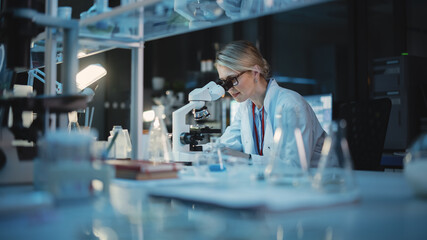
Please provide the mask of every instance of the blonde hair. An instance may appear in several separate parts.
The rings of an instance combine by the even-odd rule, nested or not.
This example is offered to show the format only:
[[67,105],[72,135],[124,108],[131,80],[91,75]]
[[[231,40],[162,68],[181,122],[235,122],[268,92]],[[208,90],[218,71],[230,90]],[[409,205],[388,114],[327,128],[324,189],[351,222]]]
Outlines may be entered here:
[[263,57],[259,51],[251,42],[245,40],[235,41],[228,44],[221,50],[217,54],[216,59],[215,66],[220,65],[231,69],[235,71],[240,72],[248,70],[257,70],[253,68],[257,64],[261,69],[260,73],[266,80],[269,76],[270,72],[270,68],[268,63]]

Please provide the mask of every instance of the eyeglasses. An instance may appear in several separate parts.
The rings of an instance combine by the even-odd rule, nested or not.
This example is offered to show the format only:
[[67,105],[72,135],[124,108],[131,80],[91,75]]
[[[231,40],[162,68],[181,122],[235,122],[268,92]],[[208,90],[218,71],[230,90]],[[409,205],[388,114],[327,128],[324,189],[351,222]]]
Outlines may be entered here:
[[218,83],[225,88],[226,88],[226,91],[232,87],[236,86],[240,83],[239,82],[238,78],[245,73],[252,70],[245,70],[247,71],[243,71],[238,74],[234,76],[228,76],[225,80],[221,79],[218,80]]

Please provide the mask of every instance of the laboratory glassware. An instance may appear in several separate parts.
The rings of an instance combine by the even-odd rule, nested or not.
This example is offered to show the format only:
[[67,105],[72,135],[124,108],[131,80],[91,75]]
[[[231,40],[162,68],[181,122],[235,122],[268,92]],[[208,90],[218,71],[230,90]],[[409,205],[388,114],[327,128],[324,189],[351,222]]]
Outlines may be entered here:
[[80,131],[80,126],[78,122],[78,115],[77,111],[73,111],[68,113],[69,122],[68,125],[68,131]]
[[357,189],[354,178],[353,173],[352,159],[350,153],[348,143],[346,137],[346,124],[345,119],[331,122],[329,133],[330,133],[325,139],[322,149],[321,156],[317,170],[314,175],[312,186],[319,191],[329,193],[340,193],[351,192]]
[[164,106],[159,106],[153,107],[155,112],[155,117],[151,124],[149,132],[149,139],[148,154],[149,160],[157,162],[169,162],[173,161],[171,144],[170,141],[168,131],[163,119],[164,113]]
[[[80,132],[76,131],[58,130],[57,131],[47,132],[43,138],[38,143],[38,156],[34,162],[34,189],[50,192],[56,200],[66,200],[87,198],[93,196],[98,190],[107,191],[109,182],[112,175],[112,170],[99,164],[92,162],[91,146],[96,136],[94,131],[84,131]],[[98,180],[103,183],[97,186],[93,185],[93,180]]]
[[[132,148],[132,147],[129,134],[127,129],[123,129],[122,126],[115,125],[117,126],[113,126],[113,128],[110,132],[110,136],[108,138],[108,144],[112,146],[111,147],[109,151],[109,158],[123,159],[127,159],[131,158]],[[117,136],[114,142],[113,141],[114,136],[117,131]]]
[[297,187],[304,186],[309,186],[310,181],[310,177],[308,173],[308,163],[307,159],[301,131],[298,122],[298,114],[293,111],[288,110],[279,109],[275,116],[278,125],[274,134],[274,146],[270,156],[269,162],[264,173],[267,182],[277,185],[281,185]]
[[404,158],[404,174],[406,179],[411,186],[416,195],[420,197],[427,198],[427,134],[424,133],[412,144]]

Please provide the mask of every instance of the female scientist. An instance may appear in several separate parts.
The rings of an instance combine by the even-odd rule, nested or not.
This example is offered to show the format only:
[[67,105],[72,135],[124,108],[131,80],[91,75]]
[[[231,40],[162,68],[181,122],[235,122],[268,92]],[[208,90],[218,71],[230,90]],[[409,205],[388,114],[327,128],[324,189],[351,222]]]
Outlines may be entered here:
[[[301,95],[291,90],[280,87],[274,79],[269,79],[269,65],[254,45],[247,41],[237,41],[227,44],[217,55],[215,65],[219,75],[220,81],[231,81],[233,85],[227,92],[240,104],[237,112],[231,124],[220,138],[220,142],[225,146],[224,154],[239,155],[260,163],[267,163],[273,148],[273,135],[276,129],[281,126],[287,126],[283,131],[281,144],[280,148],[285,148],[286,155],[298,165],[300,164],[293,131],[285,130],[300,128],[309,166],[316,166],[320,157],[320,153],[326,133],[322,128],[311,108]],[[282,116],[277,118],[276,114]]]

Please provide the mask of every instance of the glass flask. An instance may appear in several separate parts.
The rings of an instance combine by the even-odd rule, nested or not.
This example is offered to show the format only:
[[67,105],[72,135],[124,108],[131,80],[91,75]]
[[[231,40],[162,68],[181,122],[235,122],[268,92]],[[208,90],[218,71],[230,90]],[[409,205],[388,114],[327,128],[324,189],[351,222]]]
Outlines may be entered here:
[[[111,131],[110,130],[110,135],[108,138],[108,144],[112,144],[112,146],[109,152],[109,156],[110,158],[121,159],[127,159],[131,158],[132,150],[132,146],[130,141],[130,137],[127,129],[123,129],[122,126],[115,125]],[[117,133],[115,140],[114,137],[116,134]]]
[[408,152],[404,158],[404,175],[406,179],[411,186],[417,197],[427,198],[427,133],[423,133],[411,146]]
[[340,120],[331,122],[329,134],[325,139],[322,149],[318,167],[313,178],[313,182],[312,184],[314,188],[322,192],[333,193],[337,193],[350,192],[356,190],[356,187],[352,170],[353,168],[352,161],[346,136],[346,124],[345,120]]
[[221,172],[226,170],[225,161],[224,157],[221,151],[222,145],[219,138],[215,137],[211,137],[212,150],[208,153],[208,170],[211,172]]
[[149,160],[157,162],[169,162],[173,161],[171,146],[171,144],[166,126],[163,119],[164,113],[164,106],[161,105],[154,107],[155,115],[154,119],[151,124],[149,132],[149,137],[148,156]]
[[310,178],[308,172],[308,162],[306,157],[306,153],[301,132],[298,126],[298,115],[293,111],[282,111],[277,113],[275,117],[278,125],[274,134],[274,145],[272,153],[271,153],[269,162],[265,170],[265,179],[270,183],[279,185],[298,186],[308,186],[310,182]]

